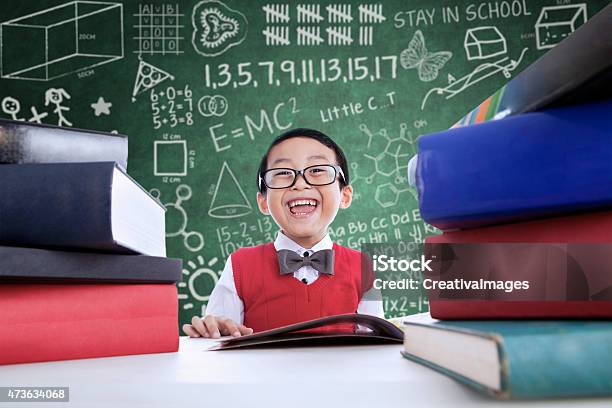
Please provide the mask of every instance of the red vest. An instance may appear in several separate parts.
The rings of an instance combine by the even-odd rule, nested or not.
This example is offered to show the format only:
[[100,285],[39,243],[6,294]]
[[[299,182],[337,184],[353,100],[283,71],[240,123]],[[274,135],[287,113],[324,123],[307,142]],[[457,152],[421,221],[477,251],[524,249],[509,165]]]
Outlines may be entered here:
[[[234,278],[238,295],[244,303],[244,325],[251,328],[256,332],[326,316],[347,313],[356,313],[359,302],[364,291],[362,280],[360,252],[334,244],[334,275],[320,274],[316,281],[308,285],[293,277],[293,274],[280,275],[276,251],[272,242],[254,247],[242,247],[231,255]],[[348,326],[335,325],[333,330],[345,330]]]

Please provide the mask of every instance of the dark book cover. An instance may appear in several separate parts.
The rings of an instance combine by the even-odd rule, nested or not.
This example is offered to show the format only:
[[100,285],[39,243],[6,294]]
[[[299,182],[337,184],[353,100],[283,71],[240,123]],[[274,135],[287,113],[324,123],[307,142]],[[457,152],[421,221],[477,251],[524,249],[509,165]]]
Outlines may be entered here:
[[128,139],[125,135],[31,123],[27,122],[0,119],[0,164],[45,163],[74,162],[105,162],[112,161],[116,162],[125,169],[127,169],[128,148]]
[[[113,162],[94,162],[90,163],[62,163],[38,164],[0,165],[0,196],[0,245],[38,247],[60,247],[99,250],[126,253],[140,253],[156,256],[165,256],[165,246],[164,207],[153,198]],[[127,239],[120,242],[117,234],[125,228]],[[114,191],[116,186],[124,186],[119,192]],[[116,200],[122,200],[118,205]]]
[[224,339],[208,350],[222,350],[251,347],[259,347],[308,346],[338,344],[368,344],[401,343],[403,339],[403,331],[391,322],[375,316],[354,313],[348,314],[334,315],[297,323],[238,337]]
[[62,251],[32,248],[0,246],[0,282],[15,281],[83,282],[126,283],[174,283],[182,280],[182,261],[178,259],[137,255],[110,254]]

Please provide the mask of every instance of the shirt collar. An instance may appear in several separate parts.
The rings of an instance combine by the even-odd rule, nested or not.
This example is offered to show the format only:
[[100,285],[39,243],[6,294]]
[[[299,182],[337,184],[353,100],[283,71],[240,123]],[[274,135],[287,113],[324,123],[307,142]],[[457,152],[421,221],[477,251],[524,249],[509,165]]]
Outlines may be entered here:
[[313,253],[322,250],[333,249],[333,242],[327,233],[322,240],[309,249],[304,248],[292,240],[279,230],[276,239],[274,242],[274,246],[277,251],[285,249],[286,250],[291,250],[301,255],[306,251]]

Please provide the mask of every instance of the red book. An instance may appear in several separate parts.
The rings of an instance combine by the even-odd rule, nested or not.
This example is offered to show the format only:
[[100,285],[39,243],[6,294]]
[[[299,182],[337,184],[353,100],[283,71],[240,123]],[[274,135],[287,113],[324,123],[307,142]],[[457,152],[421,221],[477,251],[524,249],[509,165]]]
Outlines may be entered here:
[[[510,293],[500,290],[484,292],[456,291],[429,291],[431,316],[438,319],[509,319],[612,318],[612,211],[581,214],[473,229],[447,232],[441,235],[427,238],[426,244],[455,244],[448,247],[428,245],[427,251],[453,253],[454,260],[434,269],[433,278],[437,280],[463,279],[473,281],[482,278],[490,281],[529,280],[530,292],[515,290]],[[488,243],[485,245],[466,245],[472,243]]]
[[177,290],[174,284],[136,284],[132,285],[112,284],[2,284],[0,286],[0,364],[6,364],[154,353],[178,351],[178,309]]

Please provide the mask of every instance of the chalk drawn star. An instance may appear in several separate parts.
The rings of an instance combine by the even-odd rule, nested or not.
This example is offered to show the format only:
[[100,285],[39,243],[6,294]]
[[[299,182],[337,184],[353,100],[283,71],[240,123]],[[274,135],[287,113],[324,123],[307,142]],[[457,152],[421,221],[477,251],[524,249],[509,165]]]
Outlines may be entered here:
[[93,110],[96,117],[100,116],[101,114],[110,115],[110,107],[112,107],[112,103],[108,102],[105,101],[103,97],[99,97],[97,102],[90,105]]

